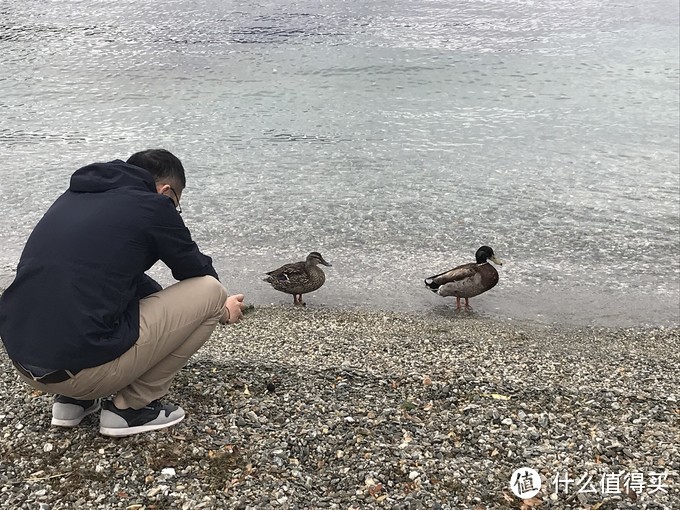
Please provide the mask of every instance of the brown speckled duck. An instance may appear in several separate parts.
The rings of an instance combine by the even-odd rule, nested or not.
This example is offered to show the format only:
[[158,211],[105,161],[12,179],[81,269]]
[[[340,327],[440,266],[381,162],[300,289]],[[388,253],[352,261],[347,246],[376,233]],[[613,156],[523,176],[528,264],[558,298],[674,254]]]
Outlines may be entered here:
[[318,264],[331,267],[332,265],[325,260],[319,252],[311,252],[304,261],[286,264],[277,269],[266,273],[267,275],[264,280],[272,285],[275,289],[288,294],[293,294],[294,298],[294,305],[306,305],[302,300],[302,295],[319,289],[325,283],[325,274]]
[[499,279],[497,269],[487,261],[489,260],[499,265],[503,265],[501,261],[495,257],[493,249],[487,246],[481,246],[476,253],[476,262],[458,266],[443,273],[425,279],[426,286],[431,290],[441,296],[456,296],[456,309],[461,308],[461,298],[465,298],[465,307],[469,308],[469,298],[482,294],[495,286]]

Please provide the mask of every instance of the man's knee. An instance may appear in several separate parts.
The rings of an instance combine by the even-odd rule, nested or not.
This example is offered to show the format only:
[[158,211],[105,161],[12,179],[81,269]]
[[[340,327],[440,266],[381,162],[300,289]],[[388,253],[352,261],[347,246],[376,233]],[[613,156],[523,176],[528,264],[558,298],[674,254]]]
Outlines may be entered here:
[[218,307],[223,307],[226,302],[228,295],[227,289],[215,277],[208,275],[197,278],[204,289],[205,294],[212,299],[214,299]]
[[213,276],[201,276],[185,279],[145,299],[149,299],[154,298],[165,304],[160,306],[179,307],[183,309],[202,310],[200,313],[207,313],[207,317],[219,314],[225,305],[228,295],[226,288]]

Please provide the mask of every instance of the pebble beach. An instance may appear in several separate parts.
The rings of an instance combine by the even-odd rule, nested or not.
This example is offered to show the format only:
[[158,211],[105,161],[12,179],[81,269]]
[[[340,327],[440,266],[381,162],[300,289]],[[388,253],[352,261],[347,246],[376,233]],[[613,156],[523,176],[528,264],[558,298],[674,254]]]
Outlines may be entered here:
[[[98,414],[87,417],[75,430],[49,427],[52,397],[32,390],[19,381],[4,351],[0,354],[0,507],[8,509],[53,510],[83,508],[140,510],[147,509],[533,509],[680,508],[680,331],[678,327],[613,329],[569,327],[485,319],[466,311],[429,315],[270,306],[250,310],[239,325],[219,326],[209,341],[177,377],[166,399],[183,407],[188,417],[174,428],[115,440],[98,435]],[[535,495],[515,495],[511,481],[516,469],[533,468],[541,479],[514,489],[538,489]]]

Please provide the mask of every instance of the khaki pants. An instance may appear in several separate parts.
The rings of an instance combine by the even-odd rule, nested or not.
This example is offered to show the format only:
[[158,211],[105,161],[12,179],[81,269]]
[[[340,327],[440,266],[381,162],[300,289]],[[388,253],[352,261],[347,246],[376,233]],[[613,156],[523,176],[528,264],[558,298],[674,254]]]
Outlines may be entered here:
[[208,340],[223,313],[227,297],[227,289],[211,275],[184,280],[158,292],[150,295],[140,301],[140,333],[137,342],[126,352],[119,357],[103,365],[82,370],[69,380],[53,384],[43,384],[21,375],[22,379],[31,386],[47,393],[60,394],[81,400],[87,400],[115,395],[113,404],[122,409],[128,408],[139,409],[166,394],[174,377],[196,351]]

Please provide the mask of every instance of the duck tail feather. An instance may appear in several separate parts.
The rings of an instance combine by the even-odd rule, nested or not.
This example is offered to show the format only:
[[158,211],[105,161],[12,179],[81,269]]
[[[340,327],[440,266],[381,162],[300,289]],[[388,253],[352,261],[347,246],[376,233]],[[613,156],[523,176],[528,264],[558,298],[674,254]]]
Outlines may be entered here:
[[424,280],[425,284],[428,288],[434,292],[437,292],[440,286],[440,285],[434,282],[433,277],[431,277]]

